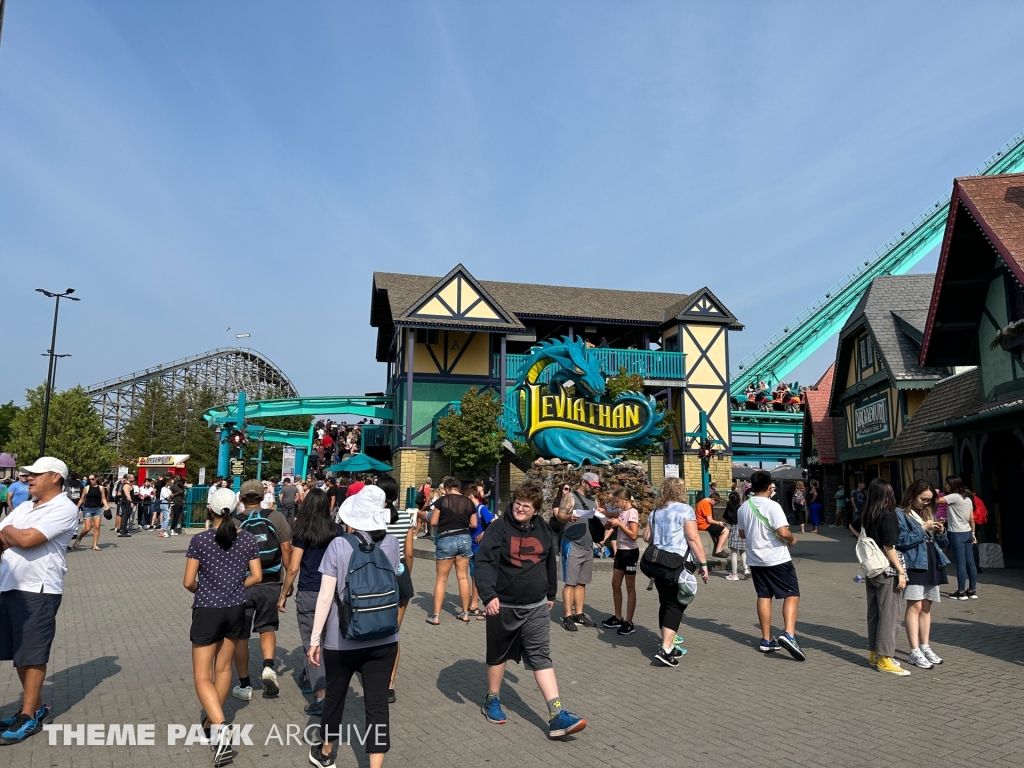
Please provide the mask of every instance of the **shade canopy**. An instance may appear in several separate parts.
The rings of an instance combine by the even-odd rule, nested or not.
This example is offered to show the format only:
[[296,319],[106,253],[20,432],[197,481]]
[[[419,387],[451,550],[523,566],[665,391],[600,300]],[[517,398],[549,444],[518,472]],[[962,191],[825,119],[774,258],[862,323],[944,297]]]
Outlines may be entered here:
[[392,466],[374,459],[363,453],[359,453],[344,461],[326,468],[329,472],[339,472],[354,473],[375,471],[380,472],[384,472],[392,470]]
[[779,480],[806,480],[806,471],[802,469],[788,465],[781,465],[769,471],[774,479]]

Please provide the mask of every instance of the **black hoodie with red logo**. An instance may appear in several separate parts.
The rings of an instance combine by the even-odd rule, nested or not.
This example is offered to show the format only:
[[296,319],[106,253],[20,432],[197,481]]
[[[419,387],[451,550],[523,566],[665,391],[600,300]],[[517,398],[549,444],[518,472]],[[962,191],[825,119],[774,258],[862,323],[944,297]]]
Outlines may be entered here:
[[534,605],[544,600],[553,600],[557,590],[557,578],[556,553],[553,536],[546,522],[538,514],[525,526],[518,524],[510,513],[499,516],[486,530],[475,557],[475,580],[483,606],[497,597],[501,605],[516,606]]

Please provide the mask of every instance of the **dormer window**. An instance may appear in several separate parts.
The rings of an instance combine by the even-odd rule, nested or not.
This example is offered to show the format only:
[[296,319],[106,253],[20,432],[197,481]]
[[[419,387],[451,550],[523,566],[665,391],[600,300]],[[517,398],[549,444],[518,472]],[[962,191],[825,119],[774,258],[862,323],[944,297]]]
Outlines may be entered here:
[[861,370],[869,368],[874,365],[873,346],[869,336],[863,336],[858,341],[858,354]]

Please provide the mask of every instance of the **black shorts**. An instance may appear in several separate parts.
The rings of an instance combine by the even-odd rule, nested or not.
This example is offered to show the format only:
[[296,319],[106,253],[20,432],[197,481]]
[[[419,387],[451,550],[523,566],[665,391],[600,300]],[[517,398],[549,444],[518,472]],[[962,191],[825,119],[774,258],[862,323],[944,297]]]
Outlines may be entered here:
[[788,597],[799,597],[800,593],[796,572],[792,562],[789,561],[771,566],[750,566],[751,575],[758,598],[769,598],[784,599]]
[[47,664],[56,628],[56,615],[62,600],[62,594],[49,594],[12,590],[0,593],[0,660],[13,660],[15,667]]
[[550,653],[550,614],[546,602],[536,606],[520,608],[502,606],[498,615],[486,615],[486,662],[488,666],[496,666],[510,660],[523,663],[526,669],[535,671],[553,668]]
[[637,567],[640,553],[639,549],[624,549],[620,547],[617,550],[613,563],[613,569],[626,572],[627,575],[635,575],[637,571]]
[[279,615],[277,607],[277,603],[280,596],[281,584],[277,583],[266,584],[262,583],[246,588],[245,619],[245,633],[243,637],[279,630]]
[[415,593],[411,577],[411,572],[404,558],[400,560],[404,567],[403,572],[397,576],[397,581],[400,605],[405,605],[411,600]]
[[716,523],[709,523],[706,531],[712,538],[714,542],[717,542],[718,537],[726,530],[723,525]]
[[192,622],[190,632],[190,641],[196,646],[206,646],[214,644],[225,638],[236,640],[246,639],[248,635],[246,627],[246,607],[244,604],[225,608],[214,608],[194,607],[192,613]]

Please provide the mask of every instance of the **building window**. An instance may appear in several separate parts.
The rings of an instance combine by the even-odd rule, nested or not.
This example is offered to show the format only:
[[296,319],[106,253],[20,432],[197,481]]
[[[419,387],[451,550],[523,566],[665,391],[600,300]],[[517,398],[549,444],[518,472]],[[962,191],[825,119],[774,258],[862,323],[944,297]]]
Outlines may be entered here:
[[421,344],[435,345],[439,344],[439,331],[435,329],[416,329],[416,343]]
[[1008,274],[1004,277],[1007,291],[1007,318],[1008,322],[1012,322],[1024,320],[1024,289],[1013,275]]
[[858,353],[860,368],[862,370],[872,367],[874,365],[873,350],[873,346],[869,336],[864,336],[859,339],[858,344]]
[[664,351],[677,352],[679,351],[679,336],[678,333],[664,339]]

